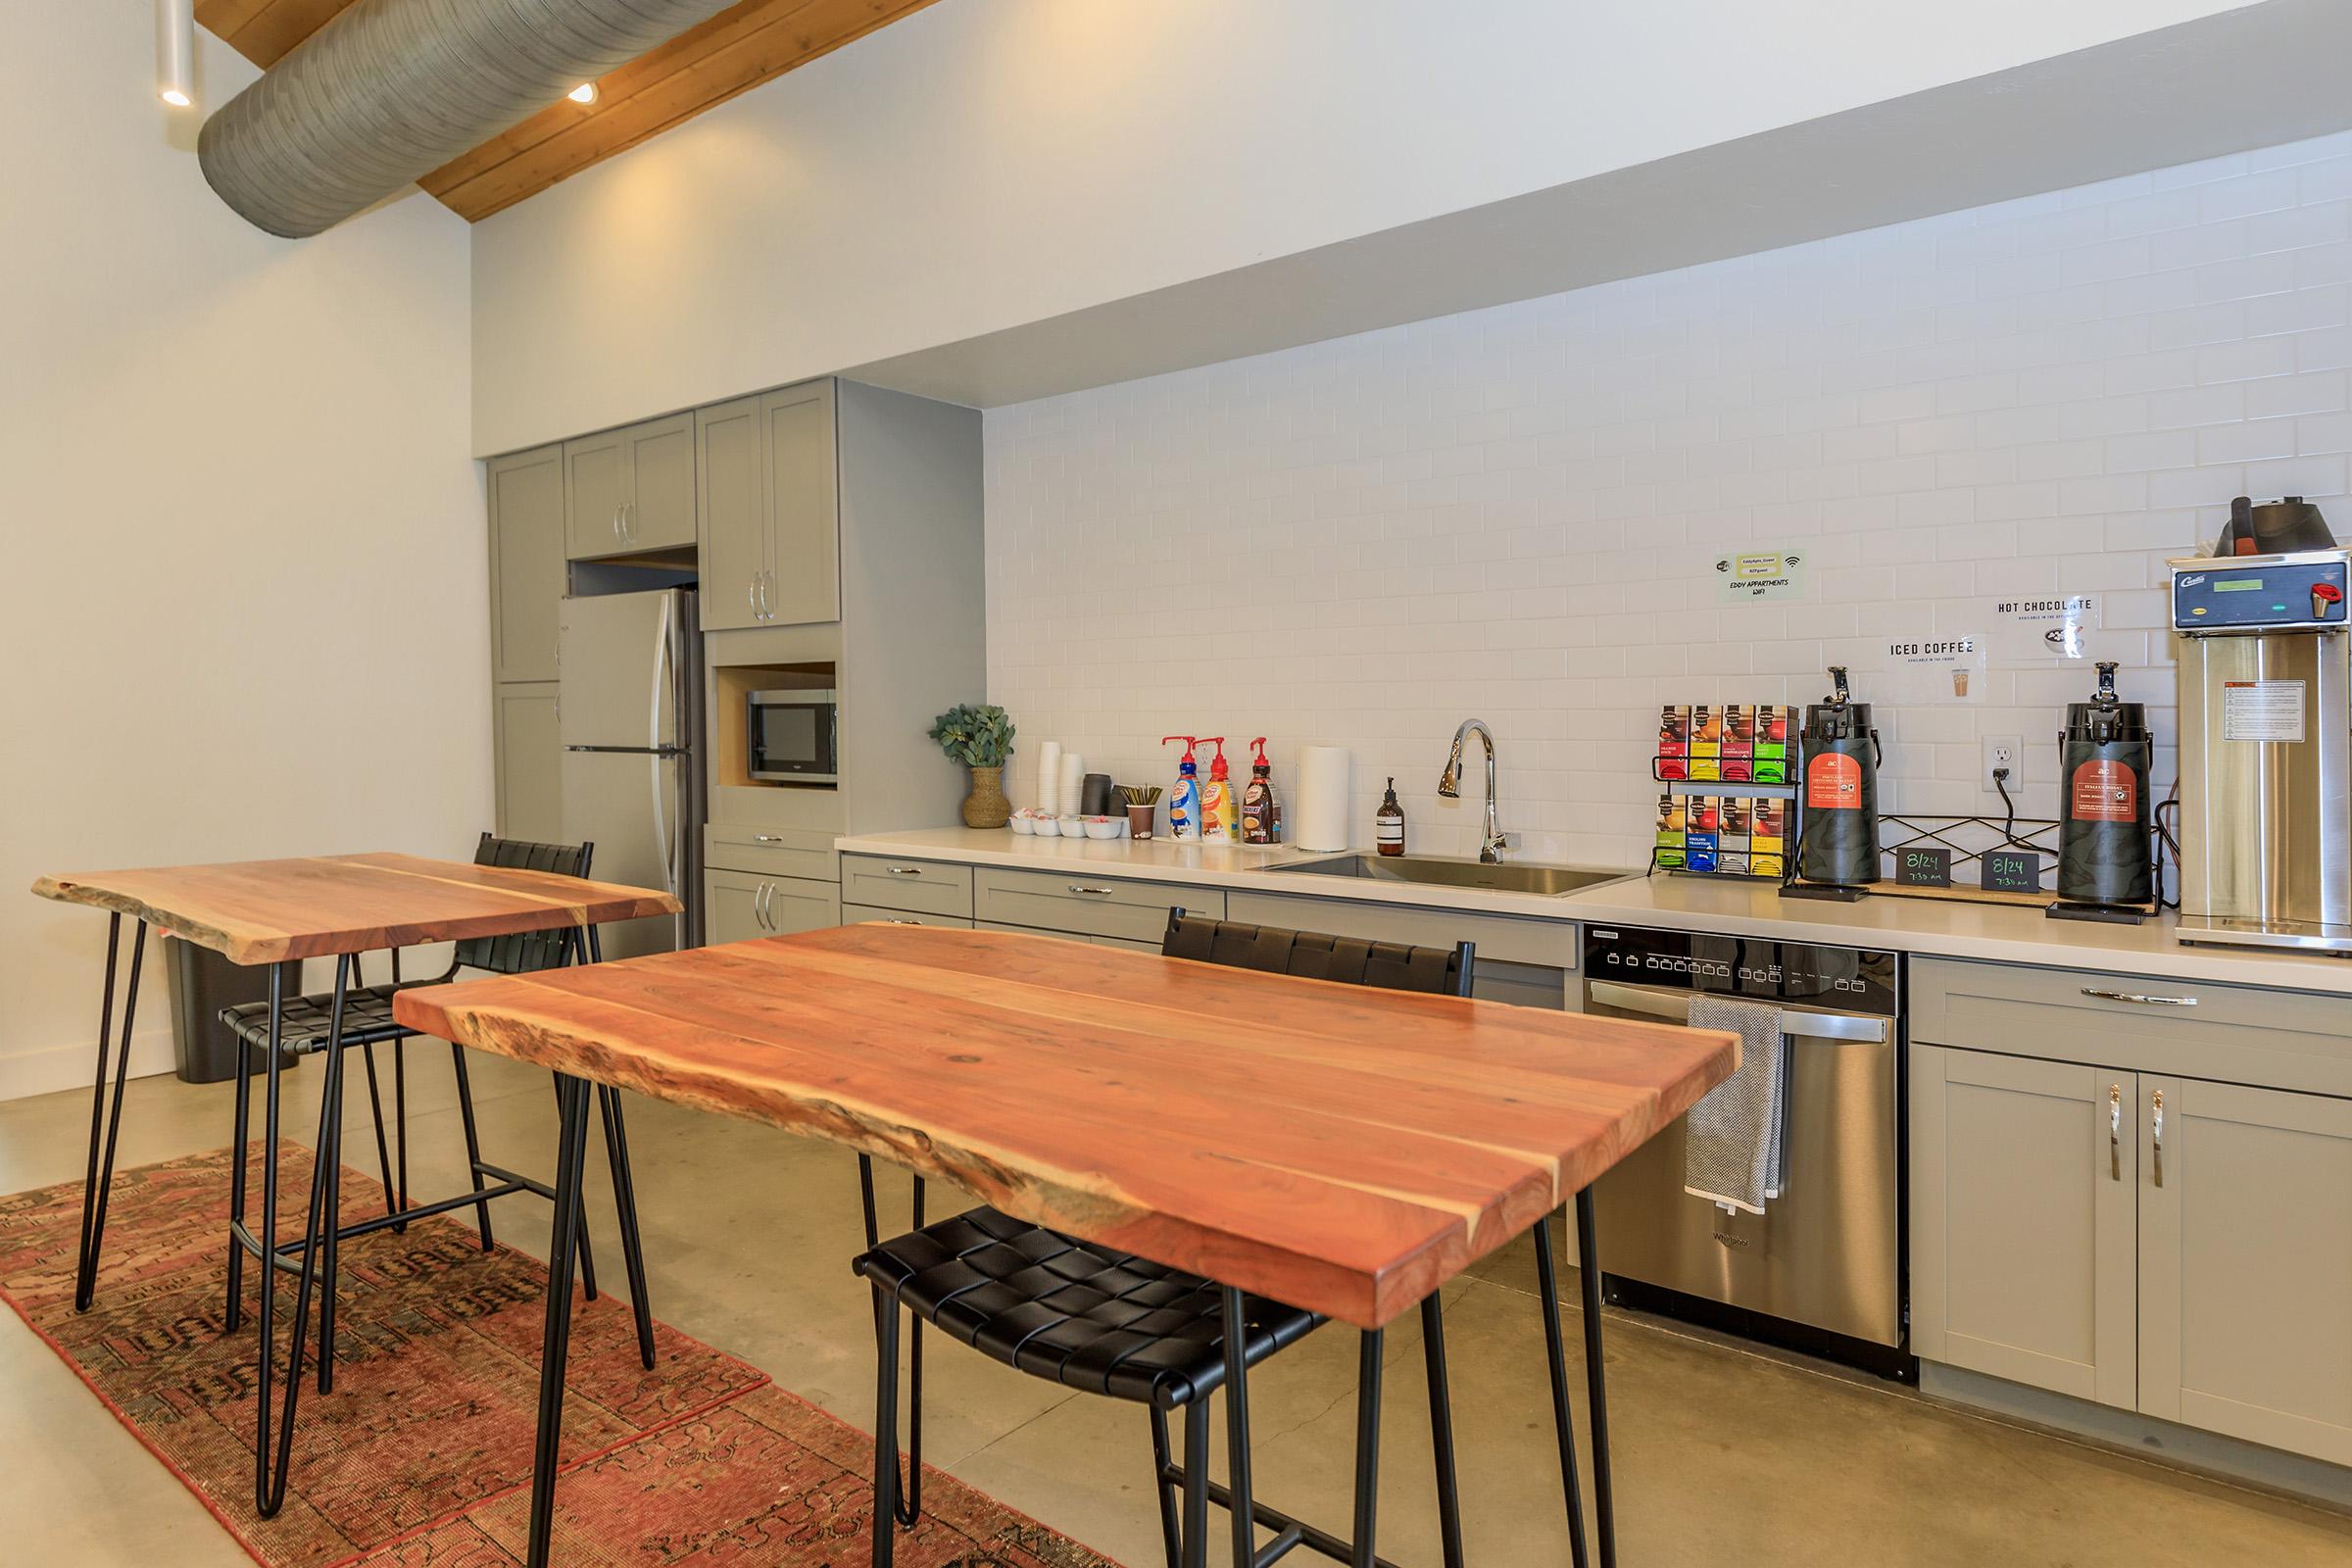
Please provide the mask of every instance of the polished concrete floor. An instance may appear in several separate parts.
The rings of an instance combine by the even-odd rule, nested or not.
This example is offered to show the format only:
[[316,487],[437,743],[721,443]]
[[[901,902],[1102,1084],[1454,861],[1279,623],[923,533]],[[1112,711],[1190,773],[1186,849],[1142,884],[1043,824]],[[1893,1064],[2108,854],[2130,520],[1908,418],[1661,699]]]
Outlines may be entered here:
[[[1607,1341],[1623,1559],[1629,1565],[2067,1565],[2071,1568],[2352,1563],[2352,1520],[1950,1408],[1902,1391],[1609,1314]],[[870,1425],[871,1339],[863,1287],[846,1266],[859,1236],[855,1162],[847,1152],[760,1128],[631,1101],[631,1131],[656,1313],[861,1426]],[[132,1563],[232,1568],[250,1561],[12,1313],[0,1312],[0,1559],[47,1564]],[[1072,1395],[933,1341],[926,1456],[975,1486],[1137,1568],[1159,1560],[1146,1423],[1136,1408]],[[1516,1249],[1446,1289],[1445,1298],[1470,1562],[1488,1568],[1566,1562],[1532,1263]],[[1252,1378],[1256,1477],[1265,1497],[1342,1533],[1349,1521],[1356,1343],[1352,1333],[1326,1328]],[[1400,1565],[1439,1560],[1419,1344],[1410,1319],[1389,1335],[1379,1545]],[[126,1166],[226,1144],[229,1090],[155,1077],[130,1085],[120,1157]],[[80,1178],[89,1104],[83,1093],[0,1103],[0,1192]],[[554,1101],[545,1075],[475,1057],[475,1084],[489,1157],[542,1171],[552,1165]],[[446,1047],[418,1042],[411,1062],[416,1192],[455,1191],[464,1167]],[[544,1207],[522,1198],[507,1202],[501,1236],[544,1253]],[[293,1126],[315,1127],[318,1067],[295,1072]],[[612,1236],[600,1151],[592,1217],[601,1238]],[[904,1214],[904,1181],[891,1178],[889,1209]],[[346,1140],[367,1168],[366,1134]]]

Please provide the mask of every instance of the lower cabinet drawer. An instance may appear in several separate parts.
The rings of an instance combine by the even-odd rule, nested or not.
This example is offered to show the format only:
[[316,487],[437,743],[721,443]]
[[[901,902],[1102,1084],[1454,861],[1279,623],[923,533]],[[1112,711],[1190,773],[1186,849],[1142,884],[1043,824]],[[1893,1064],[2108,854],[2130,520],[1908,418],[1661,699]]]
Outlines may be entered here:
[[1164,935],[1171,907],[1207,918],[1224,918],[1227,899],[1222,891],[1162,883],[1108,879],[1091,875],[1037,873],[980,868],[976,871],[974,912],[983,926],[1002,925],[1058,934],[1112,938],[1129,943],[1147,944],[1154,951]]
[[1914,1041],[2156,1073],[2244,1082],[2301,1092],[2352,1097],[2352,1009],[2342,997],[2133,974],[1920,957],[1910,963],[1909,1036]]
[[960,917],[967,922],[973,911],[973,870],[969,866],[946,862],[854,855],[841,856],[841,882],[844,901],[878,908]]
[[841,924],[875,922],[968,929],[974,925],[969,917],[922,912],[844,903],[841,906]]
[[705,864],[766,875],[832,881],[839,875],[832,831],[713,822],[705,826]]

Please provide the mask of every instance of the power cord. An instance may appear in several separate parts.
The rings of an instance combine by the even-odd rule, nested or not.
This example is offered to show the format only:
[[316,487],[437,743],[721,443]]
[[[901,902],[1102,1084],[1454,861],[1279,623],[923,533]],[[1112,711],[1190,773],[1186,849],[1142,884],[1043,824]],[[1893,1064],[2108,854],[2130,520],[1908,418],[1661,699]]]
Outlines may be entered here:
[[2004,805],[2005,816],[2003,831],[2003,841],[2005,845],[2020,848],[2033,848],[2033,846],[2021,844],[2015,835],[2016,806],[2006,787],[2006,780],[2010,772],[2009,767],[1999,766],[1993,769],[1991,775],[1996,789]]

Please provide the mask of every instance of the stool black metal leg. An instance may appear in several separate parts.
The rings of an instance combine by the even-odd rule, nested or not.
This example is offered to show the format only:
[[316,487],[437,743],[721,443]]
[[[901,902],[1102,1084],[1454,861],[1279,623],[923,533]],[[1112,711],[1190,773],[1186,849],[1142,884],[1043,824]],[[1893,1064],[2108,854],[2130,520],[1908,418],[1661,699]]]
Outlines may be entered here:
[[1148,1405],[1152,1432],[1154,1487],[1159,1508],[1166,1568],[1182,1568],[1183,1541],[1181,1532],[1177,1490],[1168,1475],[1171,1459],[1166,1412],[1157,1405]]
[[[332,1117],[342,1092],[342,1052],[331,1048],[325,1054],[323,1097],[300,1260],[282,1408],[278,1412],[273,1468],[271,1460],[271,1386],[274,1357],[273,1319],[279,1082],[279,1065],[273,1040],[270,1058],[266,1130],[264,1226],[260,1255],[262,1292],[257,1357],[256,1507],[262,1518],[273,1518],[282,1505],[287,1483],[293,1426],[298,1407],[311,1300],[321,1248],[320,1220],[327,1185],[323,1165],[332,1142]],[[335,1222],[330,1208],[325,1223],[330,1230]]]
[[[907,1324],[908,1357],[907,1470],[896,1515],[899,1525],[911,1530],[920,1518],[923,1401],[923,1352],[922,1322],[911,1318]],[[924,1228],[925,1189],[922,1177],[912,1178],[911,1206],[912,1230]]]
[[[405,1099],[405,1037],[392,1041],[397,1174],[395,1190],[395,1211],[405,1213],[409,1207],[408,1155]],[[406,1222],[393,1226],[395,1234],[406,1234]],[[395,951],[395,980],[398,976],[397,955]]]
[[320,1335],[317,1383],[320,1394],[332,1393],[335,1361],[338,1274],[339,1270],[341,1143],[344,1119],[341,1030],[347,995],[349,958],[338,956],[326,1052],[338,1069],[328,1076],[327,1102],[322,1107],[322,1137],[314,1180],[324,1184],[324,1228],[313,1244],[323,1254],[320,1266]]
[[1359,1348],[1359,1391],[1354,1491],[1354,1508],[1351,1533],[1352,1568],[1372,1568],[1377,1561],[1375,1536],[1385,1331],[1363,1331]]
[[1544,1216],[1534,1231],[1549,1381],[1570,1542],[1572,1568],[1589,1568],[1589,1550],[1581,1490],[1575,1456],[1573,1422],[1567,1380],[1566,1355],[1559,1316],[1560,1300],[1549,1215]]
[[1445,1568],[1463,1568],[1464,1555],[1441,1298],[1434,1291],[1420,1304],[1441,1535]]
[[588,1083],[559,1075],[560,1131],[558,1164],[550,1238],[547,1294],[527,1552],[528,1568],[548,1568],[572,1300],[573,1250],[580,1229],[588,1113]]
[[109,917],[108,946],[84,1197],[77,1260],[74,1303],[76,1311],[87,1311],[94,1297],[96,1269],[102,1243],[133,1031],[147,921],[136,921],[131,939],[131,957],[110,1113],[106,1079],[110,1047],[122,915],[115,911]]
[[641,1364],[650,1372],[656,1365],[656,1352],[640,1232],[619,1089],[599,1085],[597,1091],[602,1114],[624,1264],[632,1301]]
[[1597,1254],[1594,1206],[1589,1187],[1576,1195],[1582,1301],[1592,1455],[1593,1489],[1598,1555],[1601,1568],[1616,1568],[1616,1551],[1607,1421],[1601,1315],[1601,1280]]
[[1254,1568],[1254,1521],[1246,1379],[1246,1309],[1242,1291],[1229,1286],[1222,1288],[1222,1323],[1226,1380],[1225,1394],[1228,1428],[1228,1486],[1235,1568]]
[[[234,1117],[233,1157],[231,1177],[231,1227],[224,1314],[225,1329],[233,1334],[243,1322],[242,1289],[245,1251],[235,1233],[246,1217],[249,1161],[251,1079],[250,1049],[240,1037],[237,1044],[238,1053]],[[283,965],[271,964],[269,978],[270,1021],[268,1048],[274,1061],[282,1024]]]
[[1209,1400],[1204,1396],[1196,1396],[1185,1406],[1185,1444],[1182,1543],[1183,1568],[1206,1568],[1209,1439]]
[[[454,1043],[451,1047],[464,1136],[467,1153],[472,1191],[479,1195],[485,1190],[476,1118],[470,1089],[465,1048]],[[494,1244],[488,1201],[475,1204],[481,1250],[485,1252],[492,1250]]]
[[889,1568],[894,1558],[900,1460],[896,1427],[898,1404],[900,1305],[895,1296],[886,1295],[877,1284],[875,1289],[877,1380],[875,1411],[874,1502],[870,1526],[870,1558],[873,1568]]

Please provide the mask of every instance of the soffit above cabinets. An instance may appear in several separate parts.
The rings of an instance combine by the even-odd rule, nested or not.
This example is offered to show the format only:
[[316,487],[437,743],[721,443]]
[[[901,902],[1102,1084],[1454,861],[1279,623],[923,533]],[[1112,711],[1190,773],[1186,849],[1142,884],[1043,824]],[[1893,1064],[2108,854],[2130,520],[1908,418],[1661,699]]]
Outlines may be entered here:
[[[419,179],[419,186],[469,221],[477,221],[735,96],[921,9],[934,0],[742,0],[600,79],[598,101],[589,106],[563,100]],[[354,0],[197,0],[196,20],[256,65],[266,70],[349,6]]]

